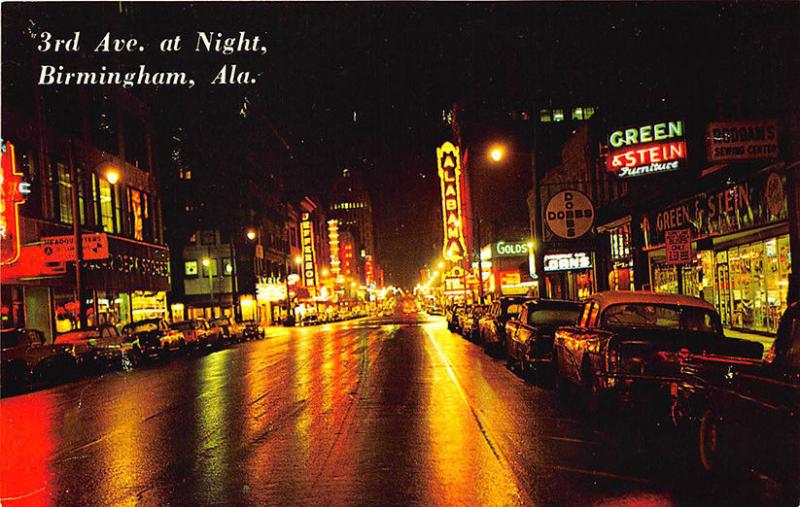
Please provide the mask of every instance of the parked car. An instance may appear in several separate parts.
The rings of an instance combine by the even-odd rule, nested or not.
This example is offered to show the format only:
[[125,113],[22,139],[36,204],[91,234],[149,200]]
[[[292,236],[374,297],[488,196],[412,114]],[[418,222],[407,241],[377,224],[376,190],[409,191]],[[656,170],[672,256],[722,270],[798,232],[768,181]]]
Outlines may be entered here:
[[456,322],[456,332],[463,335],[463,329],[466,321],[472,313],[473,305],[469,304],[471,305],[466,305],[457,311]]
[[134,322],[124,325],[121,331],[123,337],[131,341],[138,340],[139,347],[143,355],[147,356],[164,355],[171,351],[183,349],[186,345],[186,340],[181,332],[171,329],[165,320],[158,318],[153,318]]
[[316,325],[320,323],[318,316],[315,314],[312,314],[304,316],[301,322],[301,325],[306,326],[312,325]]
[[479,338],[488,354],[493,355],[497,355],[502,353],[506,348],[506,324],[511,320],[516,318],[519,314],[522,308],[522,304],[531,299],[526,297],[501,297],[493,303],[485,314],[479,321]]
[[452,332],[456,332],[458,313],[463,306],[455,304],[449,307],[446,313],[446,318],[448,325],[448,330]]
[[4,391],[20,388],[37,381],[53,381],[68,378],[76,374],[78,362],[71,346],[62,344],[47,344],[43,333],[37,330],[21,328],[0,330],[0,372],[1,376],[0,385]]
[[[100,371],[127,366],[135,366],[140,362],[144,354],[143,345],[136,336],[126,337],[120,334],[114,326],[109,324],[103,324],[94,327],[73,331],[56,336],[55,343],[71,345],[74,349],[74,353],[86,366]],[[159,346],[154,342],[145,342],[149,352]]]
[[210,322],[222,329],[224,339],[233,342],[242,340],[242,329],[240,325],[228,317],[220,317]]
[[648,406],[650,414],[668,414],[670,405],[670,384],[680,378],[681,359],[691,354],[756,358],[762,357],[763,349],[760,343],[724,337],[720,318],[713,306],[702,299],[680,295],[638,291],[607,291],[594,294],[584,302],[578,326],[561,327],[556,331],[554,341],[555,379],[557,388],[561,390],[570,384],[577,386],[584,392],[591,412],[601,407],[615,405],[626,408]]
[[199,349],[203,349],[220,345],[222,338],[222,330],[218,327],[212,327],[205,319],[190,319],[182,321],[175,322],[170,325],[171,329],[181,332],[184,336],[184,340],[187,344],[192,345]]
[[462,332],[462,336],[470,340],[477,340],[478,336],[478,322],[481,317],[487,310],[487,305],[475,305],[470,310],[470,311],[463,316]]
[[553,343],[555,332],[558,327],[577,324],[583,304],[576,301],[545,299],[536,299],[522,303],[522,310],[518,317],[509,321],[506,326],[507,331],[506,336],[508,365],[515,368],[523,377],[533,373],[538,377],[542,374],[545,366],[549,366],[552,362],[553,354]]
[[239,324],[242,330],[242,335],[244,340],[248,340],[259,339],[264,338],[265,334],[263,329],[259,327],[257,323],[253,321],[244,321]]
[[673,385],[675,423],[690,434],[692,456],[701,469],[710,472],[729,472],[752,469],[780,480],[797,489],[800,475],[800,304],[794,303],[787,308],[780,322],[776,338],[764,361],[745,361],[721,363],[693,356],[688,359],[683,369],[685,378]]

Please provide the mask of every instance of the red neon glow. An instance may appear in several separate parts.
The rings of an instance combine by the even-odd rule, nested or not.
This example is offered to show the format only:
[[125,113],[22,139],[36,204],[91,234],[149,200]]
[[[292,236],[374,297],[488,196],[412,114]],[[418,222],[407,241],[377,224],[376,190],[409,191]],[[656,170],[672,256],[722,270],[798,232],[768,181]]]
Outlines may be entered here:
[[14,263],[20,257],[19,216],[19,208],[25,201],[23,190],[29,188],[28,184],[24,183],[22,179],[23,174],[16,171],[15,151],[13,144],[6,142],[0,155],[2,168],[2,174],[0,181],[0,264],[4,265]]
[[642,146],[627,150],[612,153],[608,160],[608,171],[617,172],[624,167],[634,167],[648,165],[654,163],[662,163],[686,158],[686,145],[684,140],[674,142],[653,144]]
[[0,424],[0,446],[4,450],[0,454],[0,496],[6,505],[47,505],[52,501],[53,473],[50,465],[55,449],[52,440],[52,431],[51,414],[53,410],[51,395],[41,392],[2,400],[2,420]]

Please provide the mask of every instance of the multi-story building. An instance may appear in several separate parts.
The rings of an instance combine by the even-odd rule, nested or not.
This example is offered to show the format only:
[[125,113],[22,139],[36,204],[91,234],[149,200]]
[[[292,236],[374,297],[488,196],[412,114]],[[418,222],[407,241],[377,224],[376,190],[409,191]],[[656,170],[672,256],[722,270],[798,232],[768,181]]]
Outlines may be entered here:
[[[161,196],[158,185],[159,173],[153,154],[153,130],[148,102],[121,89],[73,87],[47,88],[32,85],[29,74],[33,69],[7,67],[4,61],[4,83],[15,83],[3,88],[2,104],[4,181],[17,180],[16,191],[4,183],[2,284],[3,326],[25,326],[40,329],[49,337],[80,327],[106,322],[117,324],[166,314],[166,292],[169,288],[169,253],[162,233]],[[78,253],[74,247],[79,240],[83,245]]]
[[[330,202],[328,212],[329,218],[337,220],[341,231],[348,231],[352,236],[359,257],[364,258],[368,255],[375,256],[374,234],[372,204],[362,176],[356,169],[344,168],[332,183],[329,198]],[[359,282],[364,283],[363,277]]]

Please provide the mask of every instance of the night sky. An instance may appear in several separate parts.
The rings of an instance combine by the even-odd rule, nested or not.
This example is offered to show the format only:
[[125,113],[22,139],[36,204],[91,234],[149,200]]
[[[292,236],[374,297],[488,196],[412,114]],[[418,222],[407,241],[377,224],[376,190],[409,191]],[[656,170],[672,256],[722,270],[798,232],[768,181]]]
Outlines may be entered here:
[[[122,55],[121,63],[146,63],[154,67],[193,68],[210,77],[221,63],[237,63],[258,73],[258,83],[251,86],[215,88],[201,82],[193,91],[180,88],[162,91],[154,103],[155,121],[168,125],[179,114],[182,120],[222,107],[233,107],[245,97],[260,102],[289,145],[298,170],[289,183],[324,195],[326,178],[348,165],[365,171],[374,207],[378,256],[390,283],[412,286],[421,265],[436,258],[439,246],[432,220],[439,216],[434,149],[450,135],[441,115],[457,101],[493,111],[530,110],[547,100],[604,104],[659,97],[685,96],[706,79],[746,94],[797,71],[797,4],[627,4],[579,3],[475,4],[439,3],[184,4],[133,4],[127,24],[117,29],[137,34],[150,48],[145,55]],[[181,32],[189,41],[196,30],[267,32],[268,55],[162,55],[155,49],[160,39]],[[4,32],[33,17],[55,30],[85,30],[87,40],[101,29],[89,12],[115,8],[117,4],[2,4]],[[3,58],[16,54],[20,47],[4,36]],[[522,202],[519,213],[528,214]]]

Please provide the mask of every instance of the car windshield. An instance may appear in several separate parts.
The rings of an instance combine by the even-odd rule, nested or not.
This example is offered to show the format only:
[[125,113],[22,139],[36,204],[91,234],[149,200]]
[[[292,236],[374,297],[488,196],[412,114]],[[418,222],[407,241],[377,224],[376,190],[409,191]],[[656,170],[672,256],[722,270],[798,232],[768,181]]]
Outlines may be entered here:
[[513,318],[517,317],[519,314],[521,310],[521,306],[523,306],[519,303],[512,303],[507,306],[506,307],[505,313],[508,317]]
[[604,311],[602,319],[603,327],[615,329],[624,328],[676,330],[711,333],[721,333],[721,327],[719,319],[715,312],[704,308],[673,305],[662,305],[639,303],[614,304]]
[[534,326],[556,326],[574,324],[577,322],[580,316],[580,307],[576,306],[545,308],[537,308],[528,313],[528,325]]

